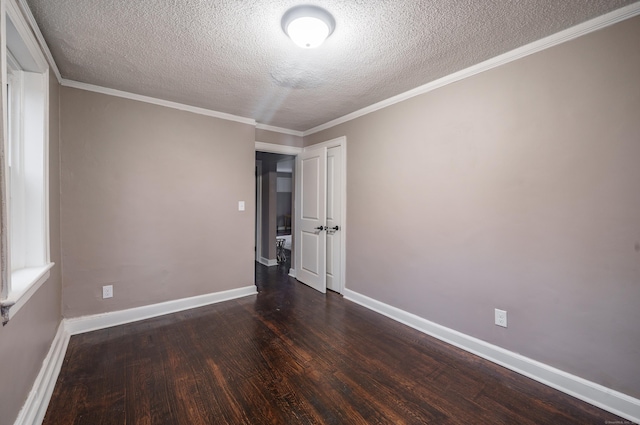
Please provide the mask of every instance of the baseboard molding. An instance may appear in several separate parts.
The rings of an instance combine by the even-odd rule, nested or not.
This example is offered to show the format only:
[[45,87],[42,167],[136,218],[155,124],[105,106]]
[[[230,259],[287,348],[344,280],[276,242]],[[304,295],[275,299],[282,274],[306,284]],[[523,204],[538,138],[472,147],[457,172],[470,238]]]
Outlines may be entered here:
[[289,273],[288,275],[293,278],[296,278],[297,275],[296,270],[297,269],[291,268],[290,267]]
[[269,259],[262,257],[260,257],[258,262],[263,265],[267,266],[268,267],[275,266],[278,264],[277,259]]
[[40,424],[43,420],[60,371],[71,335],[77,334],[124,324],[207,305],[255,294],[257,293],[257,288],[252,285],[246,287],[176,300],[119,311],[62,320],[38,375],[28,396],[16,420],[13,425],[29,425]]
[[78,317],[78,318],[65,319],[64,323],[66,331],[71,335],[87,332],[133,322],[203,306],[246,296],[252,295],[257,293],[257,289],[255,285],[250,286],[170,301],[123,310],[94,315]]
[[182,299],[125,310],[102,314],[62,320],[29,394],[13,425],[28,425],[41,424],[43,420],[57,380],[59,375],[71,335],[82,333],[132,322],[171,313],[255,294],[257,293],[257,288],[253,285],[247,287]]
[[640,423],[640,400],[526,357],[462,333],[440,325],[410,313],[345,288],[344,293],[344,298],[443,341],[549,386],[567,394],[636,423]]
[[70,335],[66,330],[64,324],[63,320],[58,327],[56,334],[54,338],[30,393],[13,425],[27,425],[40,424],[43,420],[61,368],[69,341]]

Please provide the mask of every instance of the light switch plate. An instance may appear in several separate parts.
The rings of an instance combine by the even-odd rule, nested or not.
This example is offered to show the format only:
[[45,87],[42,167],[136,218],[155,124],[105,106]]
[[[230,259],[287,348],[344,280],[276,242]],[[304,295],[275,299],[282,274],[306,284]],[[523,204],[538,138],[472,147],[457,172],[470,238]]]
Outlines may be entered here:
[[238,204],[238,211],[245,211],[245,201],[239,201]]

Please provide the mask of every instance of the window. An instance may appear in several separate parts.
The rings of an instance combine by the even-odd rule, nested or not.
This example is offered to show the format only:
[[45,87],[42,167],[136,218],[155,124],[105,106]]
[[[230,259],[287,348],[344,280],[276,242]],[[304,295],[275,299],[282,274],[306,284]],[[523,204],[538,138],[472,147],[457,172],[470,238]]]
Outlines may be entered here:
[[9,320],[48,277],[52,264],[49,259],[48,162],[48,65],[14,1],[8,1],[5,25],[6,31],[6,67],[3,96],[4,116],[4,137],[5,201],[7,205],[6,227],[8,231],[7,239],[8,251],[6,256],[9,277],[3,288],[2,310],[3,322]]

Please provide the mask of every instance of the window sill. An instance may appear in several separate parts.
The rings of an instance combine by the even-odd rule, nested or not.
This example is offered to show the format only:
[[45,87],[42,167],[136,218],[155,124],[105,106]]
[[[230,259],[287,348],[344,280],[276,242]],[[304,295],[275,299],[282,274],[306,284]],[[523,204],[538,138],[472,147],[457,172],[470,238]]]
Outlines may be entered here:
[[11,275],[11,291],[6,299],[0,302],[3,325],[7,323],[27,302],[31,297],[50,276],[50,270],[56,263],[50,263],[44,266],[27,268],[15,271]]

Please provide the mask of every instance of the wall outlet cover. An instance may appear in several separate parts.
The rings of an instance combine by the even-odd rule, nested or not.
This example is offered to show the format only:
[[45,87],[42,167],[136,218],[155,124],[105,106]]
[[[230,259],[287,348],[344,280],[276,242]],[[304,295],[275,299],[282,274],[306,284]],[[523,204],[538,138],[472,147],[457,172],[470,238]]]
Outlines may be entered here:
[[102,287],[102,289],[103,299],[110,298],[114,297],[113,296],[113,285],[106,285]]
[[495,325],[507,328],[507,313],[505,310],[495,309]]

